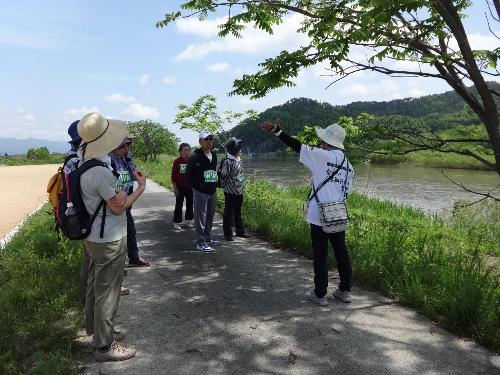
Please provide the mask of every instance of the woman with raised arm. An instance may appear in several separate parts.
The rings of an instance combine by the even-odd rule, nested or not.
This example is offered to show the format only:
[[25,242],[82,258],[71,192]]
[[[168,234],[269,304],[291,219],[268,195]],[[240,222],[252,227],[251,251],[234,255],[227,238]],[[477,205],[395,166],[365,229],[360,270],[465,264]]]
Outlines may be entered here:
[[315,288],[309,293],[309,298],[312,302],[321,306],[327,306],[328,268],[327,263],[328,241],[332,244],[340,279],[339,286],[331,296],[345,303],[351,303],[351,290],[352,269],[347,247],[345,241],[345,232],[348,220],[345,205],[346,197],[352,186],[353,169],[345,155],[344,146],[345,132],[343,128],[337,124],[333,124],[324,129],[317,127],[316,131],[320,139],[320,147],[313,147],[305,145],[289,135],[282,129],[279,120],[273,123],[265,122],[260,125],[263,131],[272,133],[293,150],[300,154],[299,162],[305,165],[312,172],[311,191],[307,199],[308,207],[306,220],[310,225],[313,254]]

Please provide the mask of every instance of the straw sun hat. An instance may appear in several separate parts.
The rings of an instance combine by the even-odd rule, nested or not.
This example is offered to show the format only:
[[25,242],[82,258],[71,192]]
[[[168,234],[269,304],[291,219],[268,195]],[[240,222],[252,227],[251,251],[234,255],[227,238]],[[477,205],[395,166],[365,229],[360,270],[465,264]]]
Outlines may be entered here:
[[82,145],[85,149],[82,149],[82,160],[86,160],[103,156],[115,149],[122,143],[127,134],[127,126],[126,122],[112,119],[106,119],[98,113],[94,112],[84,115],[78,124],[78,133],[81,137],[83,141]]
[[345,131],[340,125],[335,123],[324,129],[320,128],[316,128],[317,135],[325,142],[330,145],[342,149],[344,149]]

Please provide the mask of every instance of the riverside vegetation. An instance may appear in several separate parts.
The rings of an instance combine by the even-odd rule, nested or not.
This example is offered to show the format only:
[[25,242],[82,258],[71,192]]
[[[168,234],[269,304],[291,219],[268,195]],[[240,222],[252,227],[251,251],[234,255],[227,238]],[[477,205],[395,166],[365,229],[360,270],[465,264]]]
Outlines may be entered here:
[[[500,348],[500,284],[498,258],[500,254],[500,210],[496,204],[466,208],[450,222],[428,217],[413,209],[373,199],[354,193],[349,196],[349,210],[351,222],[347,237],[353,261],[354,278],[358,284],[379,290],[402,303],[409,305],[461,336],[472,337],[484,345],[498,352]],[[30,218],[0,253],[0,362],[0,374],[17,375],[29,371],[34,374],[78,374],[78,366],[72,354],[72,343],[77,327],[82,326],[78,298],[78,274],[82,251],[80,241],[58,241],[52,229],[53,221],[46,206]],[[246,225],[275,243],[309,257],[311,250],[309,227],[303,219],[302,204],[308,187],[279,188],[269,182],[248,180],[246,186],[243,213]],[[152,179],[164,186],[171,188],[170,176],[171,166],[175,156],[161,156],[156,160],[138,163]],[[218,208],[222,209],[223,193],[218,190]],[[334,267],[335,261],[330,253],[329,263]]]
[[[431,218],[414,209],[365,197],[353,192],[349,197],[350,226],[347,235],[347,242],[352,255],[354,279],[360,285],[378,290],[402,303],[413,307],[436,322],[461,336],[473,338],[484,345],[496,351],[500,351],[500,268],[497,263],[500,252],[500,207],[495,203],[461,209],[458,215],[446,221],[437,217]],[[277,246],[285,247],[311,258],[311,247],[308,224],[304,220],[302,205],[309,188],[305,186],[282,188],[262,180],[247,180],[244,203],[242,212],[246,226],[272,240]],[[157,160],[150,161],[141,165],[151,179],[171,189],[170,174],[173,157],[162,156]],[[223,192],[218,189],[218,210],[223,208]],[[333,254],[329,253],[329,264],[335,266]]]

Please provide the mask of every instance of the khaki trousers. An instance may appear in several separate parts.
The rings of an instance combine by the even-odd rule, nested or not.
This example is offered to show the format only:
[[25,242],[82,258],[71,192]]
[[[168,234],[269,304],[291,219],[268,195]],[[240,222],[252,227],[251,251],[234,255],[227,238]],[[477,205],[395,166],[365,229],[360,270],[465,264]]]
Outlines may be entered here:
[[82,307],[85,308],[85,305],[87,289],[88,276],[90,264],[90,257],[86,249],[85,241],[83,241],[83,254],[81,263],[80,268],[80,278],[79,282],[80,296],[80,302]]
[[85,245],[91,260],[89,270],[86,299],[86,328],[87,334],[94,334],[94,343],[97,348],[109,345],[113,342],[113,336],[114,324],[120,298],[120,291],[123,279],[125,258],[127,253],[127,241],[125,236],[121,239],[116,241],[105,243],[100,243],[85,241]]

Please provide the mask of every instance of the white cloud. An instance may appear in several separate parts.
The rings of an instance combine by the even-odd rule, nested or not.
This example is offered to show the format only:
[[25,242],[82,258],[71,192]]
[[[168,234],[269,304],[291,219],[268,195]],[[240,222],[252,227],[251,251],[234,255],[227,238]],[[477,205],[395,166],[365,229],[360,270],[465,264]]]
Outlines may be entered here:
[[222,62],[223,63],[218,63],[207,66],[207,70],[209,71],[218,73],[219,72],[224,72],[228,70],[229,70],[230,66],[228,63]]
[[176,56],[175,61],[193,60],[201,58],[209,54],[227,52],[245,54],[249,55],[264,54],[274,50],[292,50],[308,42],[308,37],[302,33],[296,33],[303,19],[303,15],[295,14],[283,20],[284,22],[276,27],[272,36],[260,29],[248,28],[241,32],[242,38],[237,38],[230,36],[223,39],[213,40],[199,44],[190,44],[186,49]]
[[85,115],[85,114],[93,112],[99,112],[98,108],[94,106],[90,107],[83,106],[79,108],[74,108],[66,110],[64,113],[63,119],[66,120],[74,120],[79,119]]
[[106,101],[114,103],[129,103],[134,102],[136,101],[135,97],[131,96],[126,96],[120,93],[116,93],[107,96],[103,99]]
[[25,120],[31,122],[32,122],[36,119],[35,118],[32,114],[26,113],[26,111],[22,108],[21,107],[17,109],[17,116],[16,116],[18,120]]
[[340,95],[349,97],[353,100],[391,100],[396,98],[400,98],[404,96],[410,96],[408,95],[401,95],[398,83],[393,80],[384,79],[372,84],[362,84],[358,83],[347,85],[339,91]]
[[147,84],[149,80],[149,75],[145,73],[141,75],[138,79],[140,85],[143,86]]
[[154,107],[147,106],[136,102],[137,103],[133,103],[122,113],[127,114],[138,118],[142,118],[144,119],[148,118],[151,119],[158,118],[160,114],[158,109]]
[[174,84],[176,81],[176,77],[172,76],[166,76],[162,78],[162,82],[165,84],[170,85]]
[[195,18],[185,18],[177,20],[175,24],[177,30],[182,34],[194,34],[208,39],[217,36],[217,34],[220,30],[218,29],[218,25],[226,21],[228,17],[222,17],[214,19],[208,20],[202,22]]

